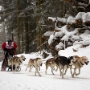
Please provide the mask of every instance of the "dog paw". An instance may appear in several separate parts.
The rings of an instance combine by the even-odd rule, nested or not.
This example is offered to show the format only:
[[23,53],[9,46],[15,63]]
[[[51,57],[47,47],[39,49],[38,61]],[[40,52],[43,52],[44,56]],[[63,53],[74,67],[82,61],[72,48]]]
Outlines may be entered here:
[[40,75],[39,75],[40,77],[42,76]]
[[76,74],[77,77],[79,74]]

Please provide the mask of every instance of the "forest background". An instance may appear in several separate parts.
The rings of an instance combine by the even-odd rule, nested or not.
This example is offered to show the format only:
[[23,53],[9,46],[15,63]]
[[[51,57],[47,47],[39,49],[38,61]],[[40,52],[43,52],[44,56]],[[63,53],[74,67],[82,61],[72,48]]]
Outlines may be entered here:
[[[57,19],[57,17],[61,18],[65,18],[66,19],[70,16],[76,17],[75,16],[80,12],[86,12],[84,13],[90,12],[90,0],[0,0],[0,31],[1,29],[0,36],[0,45],[9,38],[13,39],[18,45],[18,48],[17,53],[23,53],[23,52],[27,53],[36,52],[36,51],[44,49],[50,51],[50,47],[52,50],[52,46],[48,45],[48,43],[47,42],[50,35],[50,34],[45,36],[44,34],[49,31],[54,32],[56,23],[59,28],[65,26],[63,25],[67,25],[67,27],[72,31],[76,29],[74,28],[80,28],[79,31],[79,33],[81,33],[88,29],[89,30],[90,30],[89,25],[90,27],[90,21],[83,24],[80,20],[77,20],[77,22],[75,24],[71,25],[67,23],[58,21],[58,23],[57,24],[55,20],[53,23],[52,19],[48,19],[48,17],[53,17]],[[0,50],[1,55],[2,53],[1,47]],[[1,56],[0,54],[1,58],[2,58],[2,55]],[[85,27],[88,26],[87,28]],[[75,29],[72,29],[73,28]]]

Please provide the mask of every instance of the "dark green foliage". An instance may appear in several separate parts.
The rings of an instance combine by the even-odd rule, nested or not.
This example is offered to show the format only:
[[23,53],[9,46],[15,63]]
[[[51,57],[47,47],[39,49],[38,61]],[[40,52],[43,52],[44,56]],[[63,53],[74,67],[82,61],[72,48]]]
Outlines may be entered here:
[[[20,51],[21,53],[25,51],[27,53],[34,51],[38,48],[38,44],[39,46],[45,41],[42,41],[42,37],[43,33],[44,33],[48,30],[54,30],[54,23],[52,24],[51,25],[48,21],[48,17],[68,17],[70,15],[74,16],[78,13],[79,9],[79,8],[73,6],[77,5],[78,0],[75,2],[74,3],[66,2],[58,0],[0,0],[0,4],[3,8],[0,12],[0,17],[1,15],[0,22],[5,22],[5,28],[8,32],[7,36],[8,35],[12,36],[11,35],[13,31],[14,37],[17,43],[18,38],[17,37],[18,30],[17,32],[18,27],[20,30],[19,36],[20,42],[19,40],[20,44]],[[88,11],[90,10],[90,8],[89,10],[90,5],[87,5],[86,9],[84,10]],[[18,26],[17,20],[19,20],[19,24]],[[47,46],[43,46],[42,50],[45,47]],[[50,24],[51,28],[48,27]],[[46,25],[47,26],[42,26],[42,25]]]

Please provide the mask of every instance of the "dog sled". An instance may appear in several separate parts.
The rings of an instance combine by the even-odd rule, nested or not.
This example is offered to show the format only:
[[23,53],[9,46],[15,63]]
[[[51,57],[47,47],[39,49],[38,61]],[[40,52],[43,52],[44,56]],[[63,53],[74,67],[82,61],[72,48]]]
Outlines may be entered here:
[[[8,60],[10,60],[13,56],[14,55],[7,52],[4,52],[4,58],[2,62],[1,69],[1,71],[6,71],[7,68],[8,71],[12,71],[12,66],[10,65],[8,65]],[[17,71],[20,71],[22,69],[19,67],[17,67]],[[13,65],[13,71],[15,69],[15,65]]]
[[8,59],[13,57],[13,54],[9,54],[8,52],[4,52],[4,58],[2,62],[1,71],[6,71],[6,68],[10,67],[8,65]]

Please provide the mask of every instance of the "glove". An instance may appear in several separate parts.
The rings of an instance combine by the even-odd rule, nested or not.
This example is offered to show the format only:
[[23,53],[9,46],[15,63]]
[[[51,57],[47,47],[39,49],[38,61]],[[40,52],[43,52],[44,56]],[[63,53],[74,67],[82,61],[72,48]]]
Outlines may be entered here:
[[14,47],[12,51],[15,55],[16,52],[16,49]]
[[16,49],[15,48],[11,49],[11,50],[10,54],[15,55],[16,51]]

